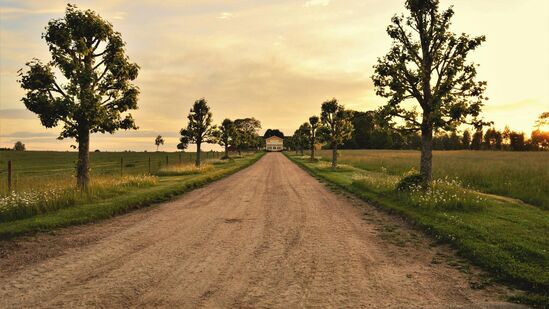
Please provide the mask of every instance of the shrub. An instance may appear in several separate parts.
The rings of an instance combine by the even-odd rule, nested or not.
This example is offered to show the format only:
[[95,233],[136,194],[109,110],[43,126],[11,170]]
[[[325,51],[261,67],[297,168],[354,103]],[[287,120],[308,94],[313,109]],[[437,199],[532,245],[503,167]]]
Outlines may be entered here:
[[401,179],[398,183],[395,190],[404,192],[406,191],[410,191],[418,188],[421,187],[422,181],[423,181],[423,177],[421,175],[417,174],[412,174]]

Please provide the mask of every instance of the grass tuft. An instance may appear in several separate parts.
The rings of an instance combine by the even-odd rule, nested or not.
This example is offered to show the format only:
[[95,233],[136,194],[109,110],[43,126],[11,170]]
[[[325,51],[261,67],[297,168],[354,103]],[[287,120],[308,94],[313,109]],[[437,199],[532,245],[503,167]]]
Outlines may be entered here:
[[199,167],[197,167],[193,164],[184,164],[180,165],[171,165],[167,167],[164,167],[158,170],[155,174],[158,176],[174,176],[189,175],[193,175],[205,173],[210,171],[214,168],[213,164],[203,164]]

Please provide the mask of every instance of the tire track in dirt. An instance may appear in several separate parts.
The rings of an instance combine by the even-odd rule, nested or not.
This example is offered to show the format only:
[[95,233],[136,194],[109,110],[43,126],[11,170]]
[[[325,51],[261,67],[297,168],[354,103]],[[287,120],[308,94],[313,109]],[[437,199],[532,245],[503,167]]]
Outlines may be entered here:
[[474,290],[469,287],[471,277],[445,264],[431,263],[437,254],[453,255],[449,250],[439,246],[430,246],[430,241],[420,236],[413,236],[415,241],[397,245],[383,238],[383,231],[386,226],[396,227],[404,239],[417,234],[398,219],[389,216],[358,200],[334,193],[280,154],[272,153],[265,156],[254,165],[240,172],[157,207],[139,211],[95,224],[64,229],[52,235],[46,234],[0,243],[0,308],[35,307],[88,307],[111,308],[134,307],[207,307],[278,308],[315,307],[358,308],[494,308],[515,307],[499,300],[508,291],[496,285],[484,290]]

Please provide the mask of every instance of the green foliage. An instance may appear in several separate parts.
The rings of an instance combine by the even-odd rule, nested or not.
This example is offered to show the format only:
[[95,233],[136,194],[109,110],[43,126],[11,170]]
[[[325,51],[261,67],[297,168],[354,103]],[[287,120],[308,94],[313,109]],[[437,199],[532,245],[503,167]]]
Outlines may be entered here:
[[285,135],[284,137],[284,133],[277,129],[267,129],[263,136],[265,139],[274,136],[276,136],[281,138],[284,139]]
[[[117,129],[137,129],[129,110],[137,109],[138,87],[130,83],[138,77],[139,66],[129,61],[124,49],[125,44],[122,39],[120,33],[114,31],[111,24],[91,10],[82,11],[68,4],[64,18],[50,20],[43,35],[53,59],[48,63],[42,63],[39,59],[34,59],[26,64],[28,69],[25,73],[20,69],[20,85],[27,92],[22,100],[27,108],[38,115],[43,125],[48,128],[55,127],[62,121],[63,125],[59,138],[75,138],[79,145],[79,159],[77,163],[77,182],[80,188],[87,186],[89,175],[89,134],[97,132],[113,134]],[[60,78],[66,81],[64,85],[58,82]],[[60,71],[61,76],[55,74],[54,70]]]
[[310,145],[311,126],[309,123],[305,122],[294,132],[293,139],[294,146],[298,151],[299,149],[302,154],[304,149],[309,147]]
[[160,145],[164,145],[164,141],[165,142],[162,136],[160,135],[158,135],[155,139],[155,145],[157,146],[157,150],[158,152],[158,148]]
[[[374,66],[375,72],[372,77],[377,95],[388,98],[388,103],[380,108],[380,115],[389,126],[403,132],[422,132],[422,154],[420,162],[420,172],[423,177],[424,186],[428,186],[432,178],[432,134],[438,130],[455,131],[459,125],[466,123],[478,128],[486,124],[479,116],[483,105],[486,82],[476,82],[477,74],[475,64],[466,62],[468,54],[479,47],[485,40],[485,36],[471,37],[465,34],[457,35],[450,31],[451,18],[455,15],[452,8],[439,12],[439,0],[406,0],[406,6],[410,16],[394,16],[386,31],[393,41],[390,51]],[[418,104],[408,109],[408,101],[414,101]],[[422,110],[421,116],[417,110],[418,105]],[[395,117],[401,122],[394,122]]]
[[[28,71],[20,73],[20,85],[27,91],[23,101],[28,109],[38,115],[45,127],[55,127],[60,121],[65,124],[59,138],[72,137],[78,139],[83,132],[113,133],[116,129],[137,129],[130,113],[121,119],[121,114],[129,110],[137,108],[137,98],[140,90],[130,82],[137,78],[139,66],[129,61],[124,49],[125,44],[122,39],[120,33],[114,31],[111,24],[91,10],[81,11],[73,5],[68,5],[64,18],[50,20],[43,37],[48,45],[53,60],[45,65],[37,59],[27,63]],[[64,85],[58,83],[58,78],[54,73],[54,69],[59,69],[63,78],[67,81]]]
[[[458,125],[465,123],[480,125],[481,121],[477,119],[480,113],[484,98],[483,94],[486,86],[486,82],[475,82],[476,74],[475,64],[466,62],[468,54],[480,46],[485,40],[484,36],[472,38],[465,34],[458,36],[449,29],[454,12],[451,8],[439,13],[439,0],[426,1],[408,0],[406,6],[410,13],[409,17],[394,16],[387,32],[393,40],[393,46],[387,55],[379,59],[372,78],[378,95],[389,98],[389,102],[381,110],[388,120],[394,117],[401,118],[405,123],[404,130],[419,130],[426,125],[434,129],[455,130]],[[409,99],[415,99],[423,111],[423,117],[419,121],[416,109],[406,109],[400,104]]]
[[414,174],[402,178],[398,183],[395,190],[399,191],[404,192],[412,190],[418,187],[421,187],[423,180],[422,176],[418,174]]
[[203,142],[208,143],[216,143],[217,141],[215,132],[217,127],[212,126],[212,114],[206,100],[203,98],[195,101],[195,102],[190,110],[188,117],[188,123],[187,127],[180,130],[181,137],[179,147],[184,149],[188,143],[195,143],[197,147],[196,165],[200,166],[201,145]]
[[13,150],[18,151],[24,151],[26,150],[25,143],[24,145],[21,141],[17,141],[14,145]]
[[248,118],[236,119],[234,122],[235,137],[234,140],[235,145],[239,152],[245,149],[257,149],[262,146],[263,139],[259,137],[258,132],[261,128],[261,124],[260,121],[252,117],[253,118]]
[[231,146],[233,146],[234,142],[236,139],[236,132],[234,124],[234,122],[229,119],[224,119],[220,127],[214,133],[218,141],[219,145],[226,148],[227,149]]
[[341,144],[352,137],[353,126],[350,120],[348,111],[334,98],[334,99],[324,102],[321,107],[321,118],[322,126],[318,130],[319,137],[333,147]]

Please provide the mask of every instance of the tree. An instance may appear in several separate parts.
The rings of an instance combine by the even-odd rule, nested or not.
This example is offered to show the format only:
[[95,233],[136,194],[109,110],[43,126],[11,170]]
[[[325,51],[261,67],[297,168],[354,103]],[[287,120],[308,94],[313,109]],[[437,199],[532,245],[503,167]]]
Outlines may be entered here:
[[325,142],[326,141],[332,148],[332,168],[337,168],[337,147],[352,137],[353,126],[349,118],[348,112],[338,102],[334,97],[334,99],[324,102],[321,107],[321,118],[322,126],[319,130],[319,134]]
[[[404,124],[391,123],[403,131],[421,132],[422,141],[421,146],[420,172],[424,187],[429,186],[432,178],[432,147],[433,133],[438,130],[453,131],[463,122],[478,126],[484,123],[478,119],[483,104],[486,82],[476,82],[476,69],[474,64],[466,63],[467,55],[481,45],[485,40],[485,36],[471,37],[465,34],[458,36],[449,30],[454,11],[450,8],[439,13],[439,0],[406,0],[406,7],[410,14],[408,17],[394,16],[387,32],[393,41],[393,45],[387,55],[379,59],[375,67],[375,73],[372,78],[378,95],[389,98],[388,103],[380,109],[387,122],[396,117],[402,120]],[[405,103],[410,99],[416,101],[422,110],[421,117],[418,113],[416,107],[407,109]]]
[[471,147],[472,150],[480,150],[481,148],[483,133],[482,129],[478,130],[473,134],[473,135],[470,147]]
[[549,150],[549,130],[548,132],[544,131],[540,131],[540,129],[537,129],[531,133],[531,142],[535,149],[548,150]]
[[182,135],[179,140],[180,142],[176,145],[177,149],[182,151],[183,152],[187,149],[190,142],[188,136],[186,135]]
[[276,129],[267,129],[263,137],[265,139],[270,138],[268,137],[276,136],[281,138],[284,139],[284,135],[280,130]]
[[317,116],[311,116],[309,119],[309,123],[311,128],[310,133],[310,138],[311,156],[311,160],[315,160],[315,154],[316,136],[316,132],[317,130],[320,125],[320,118]]
[[511,150],[516,151],[524,151],[526,147],[525,142],[525,138],[524,134],[525,133],[512,131],[510,134],[510,146]]
[[462,148],[465,149],[469,149],[469,148],[471,144],[471,135],[468,129],[463,132],[462,141]]
[[538,130],[542,130],[544,126],[545,127],[549,126],[549,112],[542,112],[544,113],[540,114],[536,122],[535,126]]
[[224,158],[229,160],[229,147],[232,146],[235,139],[235,130],[233,121],[229,119],[224,119],[220,127],[215,133],[218,140],[218,144],[224,148],[225,152]]
[[216,127],[212,125],[212,114],[206,100],[202,98],[195,101],[192,108],[190,110],[188,117],[188,124],[186,128],[180,130],[181,137],[180,142],[186,141],[189,143],[195,143],[197,147],[196,158],[195,165],[200,168],[201,162],[201,146],[203,142],[208,143],[216,143],[215,133]]
[[240,156],[242,149],[247,148],[253,148],[257,146],[258,142],[258,135],[257,131],[261,128],[261,122],[253,118],[245,118],[241,119],[237,119],[234,121],[235,137],[235,144]]
[[304,155],[304,149],[309,145],[310,141],[311,127],[309,123],[305,121],[294,133],[294,142],[296,146],[296,150],[297,152],[298,148],[302,156]]
[[[91,132],[112,133],[119,129],[137,129],[131,114],[122,115],[129,110],[137,109],[138,87],[130,83],[138,77],[139,66],[129,61],[124,49],[125,44],[120,33],[114,31],[111,24],[91,10],[82,11],[73,5],[68,5],[64,18],[50,20],[43,35],[53,59],[45,64],[36,59],[27,63],[28,72],[20,71],[20,85],[27,92],[22,100],[27,108],[38,115],[43,125],[48,128],[56,127],[61,121],[64,125],[58,139],[75,138],[78,144],[77,177],[77,184],[80,189],[86,188],[89,180],[89,145]],[[58,77],[67,82],[60,84]],[[58,69],[61,74],[55,74],[54,69]]]
[[21,141],[17,141],[14,145],[13,150],[18,151],[24,151],[26,150],[25,143],[24,145]]
[[159,147],[159,146],[164,144],[165,141],[164,140],[162,136],[160,135],[158,135],[155,139],[155,144],[157,148],[156,152],[157,151],[158,153]]

